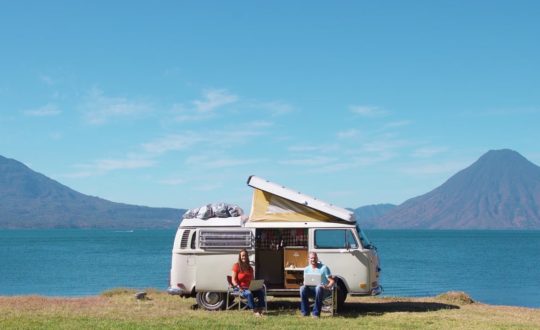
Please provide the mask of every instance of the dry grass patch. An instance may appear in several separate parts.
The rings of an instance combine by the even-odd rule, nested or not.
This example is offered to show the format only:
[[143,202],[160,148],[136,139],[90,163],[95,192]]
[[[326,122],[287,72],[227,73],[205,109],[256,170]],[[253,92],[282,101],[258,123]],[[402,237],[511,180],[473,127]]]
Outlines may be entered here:
[[196,300],[170,296],[163,292],[147,289],[147,299],[138,301],[135,297],[136,290],[126,289],[113,289],[97,297],[77,298],[49,298],[36,296],[0,297],[0,328],[51,329],[153,329],[246,328],[267,328],[280,329],[316,327],[329,328],[354,328],[415,329],[419,328],[434,329],[486,329],[490,328],[511,329],[540,329],[540,309],[536,309],[502,306],[493,306],[475,303],[464,293],[446,293],[436,297],[418,298],[383,297],[349,298],[344,308],[337,316],[323,315],[319,321],[299,316],[299,298],[269,298],[269,312],[263,319],[254,318],[249,311],[227,311],[209,312],[192,308]]

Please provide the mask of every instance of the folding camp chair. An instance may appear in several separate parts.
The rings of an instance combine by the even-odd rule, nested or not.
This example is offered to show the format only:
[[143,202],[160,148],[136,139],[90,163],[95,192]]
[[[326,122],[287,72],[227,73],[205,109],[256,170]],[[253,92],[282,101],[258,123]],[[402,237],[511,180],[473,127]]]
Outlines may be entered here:
[[234,290],[234,286],[232,282],[232,276],[227,276],[228,287],[227,291],[226,304],[226,309],[229,310],[237,306],[238,306],[238,310],[242,310],[247,308],[248,307],[246,298],[242,297],[241,292],[238,290]]
[[[226,309],[228,310],[234,308],[238,305],[238,310],[243,310],[248,307],[246,298],[242,296],[240,290],[234,290],[234,286],[232,282],[232,276],[227,276],[228,287],[227,291],[226,304]],[[267,304],[266,287],[263,283],[262,289],[264,294],[264,302],[265,300],[264,309],[267,313]]]
[[[321,312],[328,312],[333,316],[337,313],[338,309],[337,304],[337,295],[338,285],[335,281],[331,289],[325,289],[325,291],[330,291],[330,293],[326,295],[323,299],[322,303]],[[313,296],[308,298],[311,301],[310,306],[311,310],[313,308],[314,304],[315,297]]]
[[331,293],[323,299],[322,310],[322,312],[330,312],[333,317],[337,312],[337,293],[338,287],[337,283],[334,283],[334,284],[330,290]]

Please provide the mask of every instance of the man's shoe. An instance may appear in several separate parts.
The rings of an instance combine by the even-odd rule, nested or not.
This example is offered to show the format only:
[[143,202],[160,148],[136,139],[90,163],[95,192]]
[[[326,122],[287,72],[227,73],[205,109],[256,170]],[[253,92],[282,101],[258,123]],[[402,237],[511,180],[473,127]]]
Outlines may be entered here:
[[317,319],[321,318],[320,317],[319,315],[314,314],[313,313],[312,318]]

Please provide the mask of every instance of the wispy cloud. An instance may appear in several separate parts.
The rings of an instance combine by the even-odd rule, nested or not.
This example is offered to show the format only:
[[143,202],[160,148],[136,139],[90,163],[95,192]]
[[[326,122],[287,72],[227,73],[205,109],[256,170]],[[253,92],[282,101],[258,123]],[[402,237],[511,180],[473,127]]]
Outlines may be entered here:
[[135,118],[151,111],[151,106],[143,102],[135,102],[123,97],[111,97],[104,95],[104,92],[98,88],[92,88],[87,94],[82,104],[79,106],[84,114],[84,117],[88,123],[96,125],[104,124],[113,118]]
[[45,117],[56,116],[60,114],[61,114],[61,111],[56,105],[52,104],[48,104],[44,106],[34,109],[24,110],[23,112],[26,116],[39,117]]
[[143,143],[141,146],[145,152],[156,155],[174,151],[185,150],[196,147],[202,146],[207,148],[216,147],[228,149],[246,143],[255,137],[267,134],[261,127],[254,127],[253,129],[212,131],[201,131],[199,132],[187,131],[181,134],[172,134],[166,135],[149,142]]
[[156,161],[149,159],[145,159],[129,158],[124,159],[101,159],[93,161],[89,163],[84,164],[80,164],[76,166],[80,170],[75,172],[62,175],[64,177],[76,178],[81,177],[88,177],[105,174],[111,171],[131,169],[147,168],[152,167],[156,164]]
[[171,111],[174,115],[174,119],[179,122],[192,121],[198,121],[210,119],[215,116],[216,110],[227,105],[238,102],[239,98],[237,95],[231,93],[224,89],[211,89],[203,92],[202,99],[192,101],[188,104],[180,103],[173,105]]
[[203,100],[196,100],[192,102],[195,107],[195,111],[203,113],[206,112],[210,112],[222,106],[232,103],[236,102],[238,100],[238,96],[230,93],[226,90],[222,89],[212,89],[204,91]]
[[362,105],[354,105],[349,107],[349,109],[352,113],[365,117],[374,117],[385,116],[388,112],[376,106]]

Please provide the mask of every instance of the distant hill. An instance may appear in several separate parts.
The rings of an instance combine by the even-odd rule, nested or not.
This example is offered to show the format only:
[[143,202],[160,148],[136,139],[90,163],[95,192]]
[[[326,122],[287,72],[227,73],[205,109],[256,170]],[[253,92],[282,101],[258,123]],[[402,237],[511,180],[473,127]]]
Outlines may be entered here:
[[356,208],[357,209],[351,210],[354,212],[356,220],[358,221],[361,226],[366,221],[376,218],[380,217],[396,207],[396,205],[392,204],[375,204],[373,205],[368,205]]
[[540,167],[532,163],[515,151],[505,149],[489,151],[470,166],[454,175],[442,185],[428,193],[408,200],[380,217],[372,219],[362,224],[364,228],[459,229],[540,229]]
[[173,228],[178,226],[181,216],[186,210],[169,208],[155,208],[117,203],[79,193],[39,173],[35,172],[20,162],[0,156],[0,228],[130,228]]

